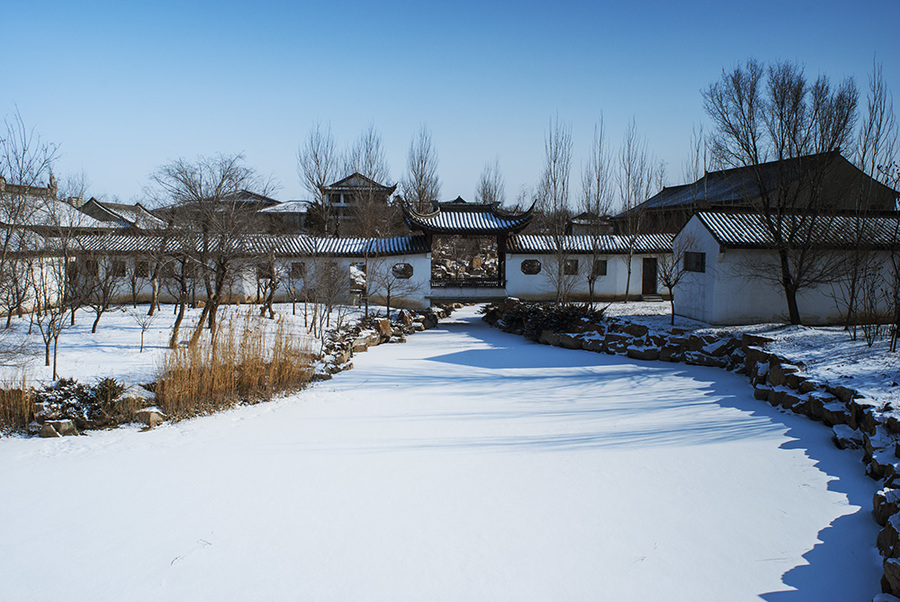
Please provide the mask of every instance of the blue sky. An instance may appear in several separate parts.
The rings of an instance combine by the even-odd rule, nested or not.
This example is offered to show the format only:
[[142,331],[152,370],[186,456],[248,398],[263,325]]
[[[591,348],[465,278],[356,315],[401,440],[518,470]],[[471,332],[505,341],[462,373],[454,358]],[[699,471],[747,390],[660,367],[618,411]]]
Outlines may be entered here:
[[443,198],[471,198],[484,163],[498,157],[510,200],[538,179],[548,122],[555,115],[572,126],[575,149],[574,184],[599,114],[603,113],[610,141],[617,144],[632,116],[655,155],[667,163],[668,183],[678,185],[693,126],[704,120],[700,90],[719,78],[722,71],[753,56],[762,61],[789,60],[803,63],[809,76],[854,77],[863,92],[875,58],[893,92],[900,95],[900,4],[897,0],[709,2],[441,2],[40,2],[4,1],[4,33],[0,40],[4,71],[0,95],[0,115],[10,115],[17,106],[26,122],[60,146],[59,176],[83,170],[91,184],[90,194],[137,201],[151,170],[177,157],[243,152],[249,165],[280,182],[279,199],[308,198],[296,174],[297,146],[316,122],[330,124],[340,147],[348,146],[371,123],[381,132],[393,180],[403,177],[409,140],[424,122],[431,130],[438,153]]

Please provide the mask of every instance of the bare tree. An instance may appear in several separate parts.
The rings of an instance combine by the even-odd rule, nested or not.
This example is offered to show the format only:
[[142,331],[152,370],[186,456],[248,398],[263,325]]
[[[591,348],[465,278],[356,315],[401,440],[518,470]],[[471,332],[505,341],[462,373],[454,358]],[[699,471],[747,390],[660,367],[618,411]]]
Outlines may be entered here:
[[139,353],[143,352],[145,333],[151,328],[152,324],[157,316],[141,311],[136,311],[136,307],[129,310],[129,315],[140,328],[141,330],[141,340]]
[[332,218],[329,205],[322,189],[331,182],[336,174],[338,163],[338,158],[334,140],[330,126],[323,126],[318,122],[315,127],[309,132],[302,146],[298,150],[298,174],[303,185],[312,196],[313,204],[312,211],[313,215],[312,226],[313,230],[321,234],[328,234]]
[[612,186],[610,153],[606,140],[604,121],[602,115],[594,129],[590,154],[582,172],[582,186],[581,205],[583,212],[587,215],[591,265],[586,269],[589,295],[589,303],[593,304],[596,281],[601,275],[601,270],[596,268],[602,249],[601,239],[602,217],[610,213],[612,197]]
[[572,278],[569,261],[569,249],[565,242],[566,234],[566,226],[571,213],[569,205],[569,181],[571,169],[572,147],[571,126],[560,122],[558,115],[551,121],[545,141],[544,169],[538,187],[538,199],[542,214],[545,230],[551,241],[554,255],[554,263],[548,275],[556,289],[556,303],[568,303],[567,292],[571,288],[565,284]]
[[[396,210],[390,206],[381,189],[373,186],[366,186],[358,189],[355,193],[351,230],[350,234],[362,237],[380,237],[389,235],[395,227]],[[360,136],[345,157],[345,172],[350,173],[358,173],[377,183],[386,183],[390,177],[380,134],[371,124]]]
[[625,299],[627,302],[631,281],[633,260],[637,238],[642,233],[644,214],[640,207],[641,203],[650,197],[654,180],[653,160],[648,150],[647,141],[637,133],[635,121],[633,117],[626,128],[618,159],[616,179],[622,213],[620,224],[621,234],[625,237],[627,245],[626,260],[626,278]]
[[54,194],[52,168],[58,156],[57,146],[43,140],[34,127],[27,126],[18,109],[12,116],[4,119],[0,131],[0,218],[0,274],[2,278],[0,285],[4,308],[7,312],[7,328],[13,312],[21,313],[25,302],[32,296],[32,274],[35,256],[43,243],[27,232],[46,199],[35,196],[32,192],[48,181],[52,185],[47,188],[47,195]]
[[689,183],[697,181],[707,172],[709,165],[708,152],[706,140],[702,124],[692,126],[688,157],[684,161],[682,167],[682,176],[685,183]]
[[269,319],[274,319],[276,313],[273,307],[275,295],[279,287],[283,277],[282,271],[279,265],[275,262],[274,252],[270,250],[267,254],[265,260],[258,262],[256,266],[257,292],[257,297],[260,303],[260,315],[264,317],[268,314]]
[[494,203],[501,204],[505,202],[505,185],[499,163],[499,159],[495,158],[493,162],[487,162],[482,170],[475,194],[475,203],[493,204]]
[[683,232],[674,240],[672,254],[665,254],[658,257],[658,278],[660,282],[667,290],[670,298],[671,318],[671,325],[675,325],[675,289],[688,271],[685,259],[685,253],[691,250],[696,244],[695,238]]
[[376,296],[382,298],[386,306],[386,316],[390,318],[392,300],[402,299],[419,291],[421,286],[418,281],[412,279],[413,273],[412,265],[402,262],[398,262],[396,258],[386,257],[379,257],[370,261],[369,269],[366,275],[367,291],[370,296]]
[[197,241],[194,253],[206,294],[206,301],[191,341],[196,342],[207,323],[210,331],[215,337],[217,310],[226,299],[232,285],[244,266],[242,248],[242,243],[252,226],[252,213],[233,199],[243,190],[265,190],[267,184],[251,169],[243,164],[243,155],[222,155],[190,161],[179,159],[160,168],[150,176],[160,192],[181,206],[180,218],[185,222],[179,226],[193,231]]
[[[729,72],[723,71],[720,81],[712,84],[703,92],[705,108],[715,128],[709,139],[711,151],[718,161],[733,167],[745,167],[753,171],[760,213],[778,256],[778,272],[775,278],[784,291],[790,322],[797,325],[802,321],[796,295],[803,288],[831,280],[834,271],[823,254],[817,251],[817,239],[813,233],[828,225],[824,195],[824,180],[831,153],[848,146],[854,131],[858,93],[851,78],[833,88],[827,76],[821,75],[810,85],[800,65],[787,62],[776,63],[766,68],[753,59]],[[763,164],[770,160],[778,161],[775,173],[764,173]],[[755,276],[765,278],[772,275],[757,272]]]
[[433,144],[430,130],[423,124],[410,143],[407,162],[407,174],[401,182],[404,201],[420,211],[430,211],[432,202],[439,200],[441,186],[437,172],[438,164],[438,157]]
[[92,326],[91,333],[95,334],[102,315],[114,307],[119,306],[120,288],[125,280],[127,267],[124,260],[120,258],[111,257],[106,253],[101,251],[82,254],[80,259],[84,268],[79,270],[80,279],[78,285],[83,303],[93,311],[95,316]]
[[843,307],[845,314],[845,327],[855,341],[858,324],[863,320],[858,314],[858,302],[864,300],[872,304],[872,287],[879,287],[882,275],[877,267],[878,259],[867,243],[871,238],[870,203],[883,176],[879,167],[890,164],[897,158],[898,144],[898,127],[892,105],[892,99],[885,83],[881,66],[875,63],[870,77],[865,116],[857,136],[853,159],[857,167],[869,177],[860,179],[858,188],[855,192],[856,200],[852,223],[853,248],[848,251],[837,287],[841,293],[837,297],[839,307]]

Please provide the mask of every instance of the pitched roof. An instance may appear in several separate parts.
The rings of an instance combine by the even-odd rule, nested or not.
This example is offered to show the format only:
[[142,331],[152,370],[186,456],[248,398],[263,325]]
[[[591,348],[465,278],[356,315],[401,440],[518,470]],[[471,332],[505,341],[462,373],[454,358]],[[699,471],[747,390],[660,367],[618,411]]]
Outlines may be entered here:
[[305,200],[291,200],[289,201],[281,202],[276,205],[260,210],[260,213],[275,213],[279,214],[290,213],[295,213],[302,214],[308,212],[312,202]]
[[[819,215],[797,214],[783,216],[785,231],[791,230],[804,238],[811,237],[822,248],[840,249],[857,247],[861,239],[865,248],[873,249],[897,247],[900,242],[900,215],[864,217],[845,215]],[[775,247],[775,240],[764,216],[758,213],[716,212],[699,212],[694,215],[707,229],[721,246],[732,248],[752,248],[763,249]],[[804,240],[797,244],[805,244]]]
[[132,205],[102,202],[92,198],[79,208],[82,212],[101,221],[116,223],[124,228],[130,226],[145,229],[165,228],[166,222],[152,214],[139,203]]
[[[677,208],[706,207],[748,206],[748,201],[760,196],[760,188],[757,178],[757,173],[761,180],[763,189],[770,192],[783,183],[800,180],[803,176],[824,166],[854,171],[856,176],[868,177],[835,151],[764,163],[758,166],[748,166],[707,173],[694,183],[665,188],[633,210],[660,210]],[[894,199],[898,194],[879,182],[876,187],[885,195],[893,194]]]
[[326,186],[321,187],[325,191],[332,191],[362,189],[370,189],[382,190],[388,194],[392,193],[397,187],[396,183],[391,187],[380,184],[374,180],[355,171],[354,173],[338,181]]
[[498,204],[479,204],[453,201],[448,203],[438,203],[436,209],[429,213],[421,213],[406,203],[402,205],[405,221],[411,229],[436,234],[497,234],[518,232],[525,228],[531,220],[533,207],[523,213],[515,213],[501,209]]
[[[671,253],[674,235],[665,233],[639,235],[632,241],[631,237],[620,235],[606,235],[590,236],[570,235],[564,236],[559,239],[565,252],[575,254],[624,254],[629,253],[629,243],[633,241],[633,253]],[[516,235],[509,238],[507,249],[510,254],[545,254],[554,253],[558,247],[556,238],[548,235]]]

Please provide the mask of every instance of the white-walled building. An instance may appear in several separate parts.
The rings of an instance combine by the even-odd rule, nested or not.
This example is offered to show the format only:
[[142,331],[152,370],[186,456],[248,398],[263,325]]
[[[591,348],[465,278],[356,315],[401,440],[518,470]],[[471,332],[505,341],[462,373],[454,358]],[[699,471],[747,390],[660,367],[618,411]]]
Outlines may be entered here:
[[[684,263],[685,273],[675,289],[675,311],[678,315],[718,325],[762,323],[788,321],[788,309],[785,294],[780,282],[781,273],[779,257],[762,215],[754,213],[731,213],[699,212],[693,216],[675,238],[674,245]],[[894,277],[891,255],[898,253],[898,220],[896,216],[860,218],[848,216],[819,217],[814,230],[817,247],[805,260],[822,275],[819,282],[801,288],[796,297],[803,324],[839,323],[846,316],[846,287],[850,264],[861,250],[875,267],[870,277],[875,278],[880,290],[889,286]],[[887,301],[882,297],[878,304],[878,312],[887,312]]]

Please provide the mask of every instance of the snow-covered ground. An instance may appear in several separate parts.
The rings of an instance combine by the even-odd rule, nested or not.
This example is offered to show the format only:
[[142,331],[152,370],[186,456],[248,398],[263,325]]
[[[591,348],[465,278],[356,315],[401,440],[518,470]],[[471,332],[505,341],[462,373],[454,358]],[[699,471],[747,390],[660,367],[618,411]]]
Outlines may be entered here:
[[[88,310],[80,309],[74,326],[65,329],[59,339],[57,364],[59,377],[91,382],[108,377],[114,377],[129,384],[140,384],[156,380],[175,319],[172,305],[163,305],[144,335],[144,349],[140,351],[141,327],[131,314],[143,315],[147,313],[148,305],[144,304],[134,308],[127,306],[112,310],[102,316],[96,333],[90,334],[94,315]],[[0,366],[0,379],[18,381],[23,370],[30,381],[47,382],[52,381],[52,368],[44,366],[44,346],[36,325],[27,337],[27,353],[25,361],[14,365]],[[225,306],[220,309],[220,320],[232,318],[236,325],[242,325],[248,313],[252,324],[264,328],[276,328],[275,322],[259,316],[259,305]],[[275,304],[278,319],[285,321],[285,327],[298,336],[305,336],[303,304],[297,304],[297,314],[293,316],[291,303]],[[188,309],[181,329],[181,340],[187,340],[201,313],[202,309]],[[333,312],[334,320],[354,320],[360,317],[362,311],[356,307]],[[29,323],[27,317],[13,321],[14,333],[21,334],[28,333]]]
[[[868,347],[861,331],[856,341],[841,326],[825,327],[792,326],[778,323],[727,327],[712,327],[702,322],[676,316],[675,327],[697,332],[731,332],[737,334],[745,332],[770,338],[774,341],[766,345],[766,349],[801,365],[803,373],[820,382],[845,386],[859,391],[868,396],[890,404],[895,408],[900,407],[900,353],[888,353],[888,341],[885,337]],[[670,306],[668,302],[628,302],[597,306],[605,308],[605,315],[643,324],[656,329],[670,328]]]
[[830,441],[830,429],[753,399],[746,378],[716,369],[650,362],[539,345],[490,328],[469,308],[401,345],[384,345],[353,358],[356,368],[289,398],[139,432],[126,428],[61,439],[0,438],[2,533],[0,547],[0,600],[229,600],[234,599],[415,600],[870,600],[877,592],[882,566],[873,545],[878,528],[870,515],[875,483],[864,476],[858,452],[839,451]]

